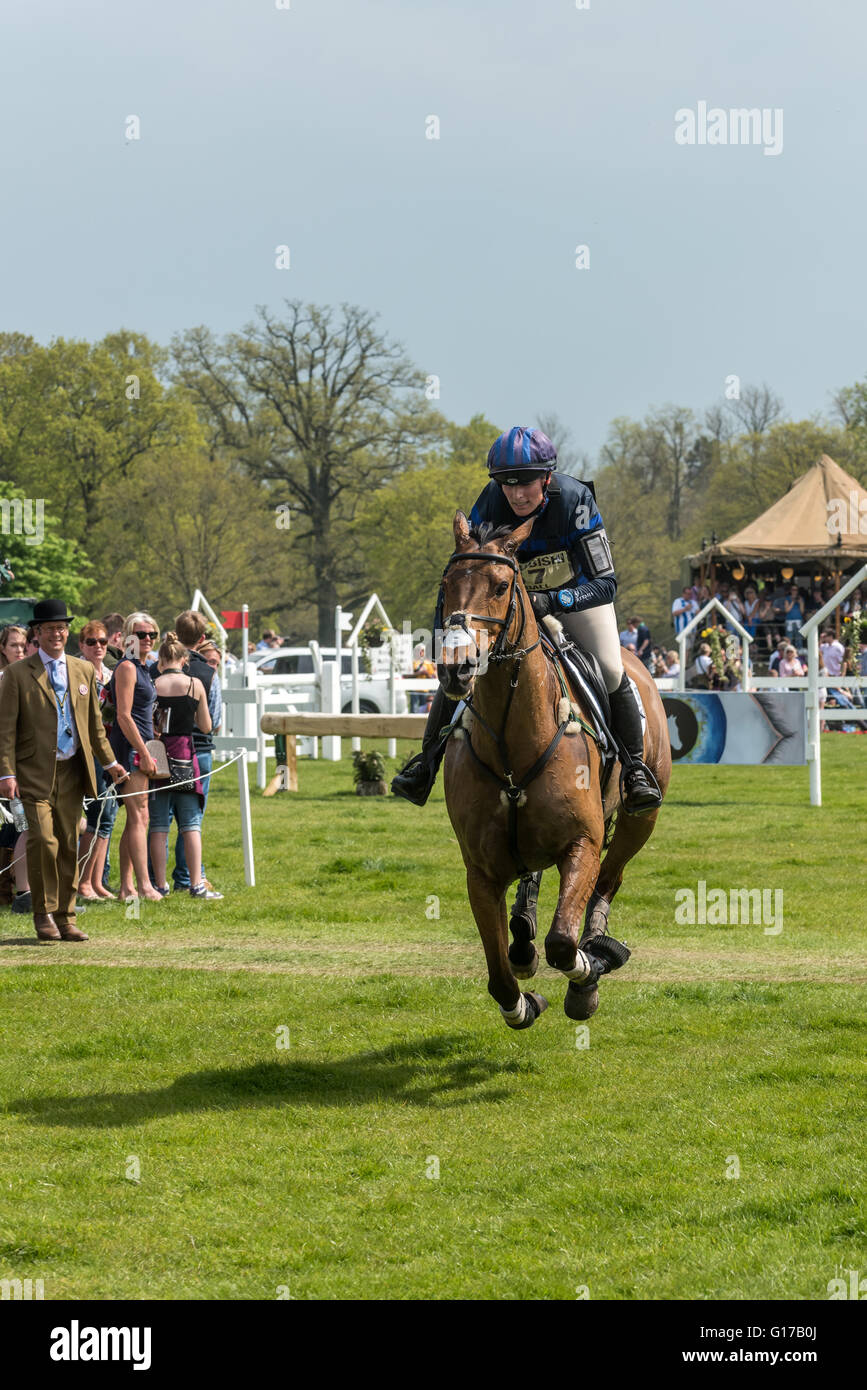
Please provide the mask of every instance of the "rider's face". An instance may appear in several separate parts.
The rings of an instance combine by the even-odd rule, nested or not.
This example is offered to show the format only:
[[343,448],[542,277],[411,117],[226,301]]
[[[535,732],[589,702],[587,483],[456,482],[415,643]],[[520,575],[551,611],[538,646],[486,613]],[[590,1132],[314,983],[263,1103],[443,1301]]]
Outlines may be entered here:
[[502,490],[510,507],[515,514],[521,516],[527,516],[541,504],[544,494],[543,478],[535,478],[532,482],[510,485],[504,484]]

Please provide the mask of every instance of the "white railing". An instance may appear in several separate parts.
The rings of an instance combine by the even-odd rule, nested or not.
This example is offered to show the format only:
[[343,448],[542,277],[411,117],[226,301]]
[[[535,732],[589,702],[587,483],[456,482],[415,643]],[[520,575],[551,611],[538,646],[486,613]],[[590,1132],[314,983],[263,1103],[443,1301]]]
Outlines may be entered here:
[[[819,704],[819,686],[832,684],[843,685],[852,683],[856,678],[829,677],[823,678],[819,672],[819,652],[818,635],[820,626],[867,576],[867,564],[864,564],[822,608],[802,625],[800,631],[808,640],[808,692],[807,696],[808,726],[807,758],[810,765],[810,794],[811,804],[821,806],[821,773],[820,730],[821,722],[832,716],[837,717],[837,712],[822,710]],[[850,711],[845,711],[853,718],[858,718]]]

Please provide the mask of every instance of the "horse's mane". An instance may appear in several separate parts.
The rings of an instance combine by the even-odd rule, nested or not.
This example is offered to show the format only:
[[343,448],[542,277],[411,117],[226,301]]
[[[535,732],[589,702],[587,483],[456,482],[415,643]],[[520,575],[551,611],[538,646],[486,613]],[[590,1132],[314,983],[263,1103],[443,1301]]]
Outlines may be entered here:
[[477,525],[472,525],[470,529],[470,538],[477,541],[481,545],[498,540],[511,534],[515,528],[507,524],[501,525],[495,528],[491,522],[483,522]]

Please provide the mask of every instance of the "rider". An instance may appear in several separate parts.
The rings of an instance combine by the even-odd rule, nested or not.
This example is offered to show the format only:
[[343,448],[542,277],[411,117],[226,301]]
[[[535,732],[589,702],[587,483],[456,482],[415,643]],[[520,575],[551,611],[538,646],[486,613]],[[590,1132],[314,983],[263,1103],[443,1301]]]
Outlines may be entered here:
[[[472,525],[517,526],[531,517],[538,518],[528,539],[519,548],[516,556],[538,620],[551,613],[561,621],[567,635],[597,658],[609,695],[613,732],[626,751],[623,784],[625,810],[632,815],[649,814],[661,804],[659,789],[643,762],[643,740],[639,707],[623,665],[613,601],[617,585],[607,536],[591,488],[575,478],[555,472],[556,450],[550,439],[538,429],[517,426],[499,436],[489,451],[487,465],[491,479],[474,505],[470,518]],[[421,752],[391,781],[394,793],[423,806],[431,792],[446,744],[438,735],[451,716],[441,687],[431,707]]]

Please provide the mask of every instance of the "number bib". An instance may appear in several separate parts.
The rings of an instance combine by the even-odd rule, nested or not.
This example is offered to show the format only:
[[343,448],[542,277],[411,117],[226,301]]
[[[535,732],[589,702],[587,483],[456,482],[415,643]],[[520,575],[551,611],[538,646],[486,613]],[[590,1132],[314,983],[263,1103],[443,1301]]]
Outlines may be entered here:
[[574,567],[568,551],[562,551],[535,555],[520,565],[522,575],[526,588],[531,591],[556,589],[569,586],[574,580]]

